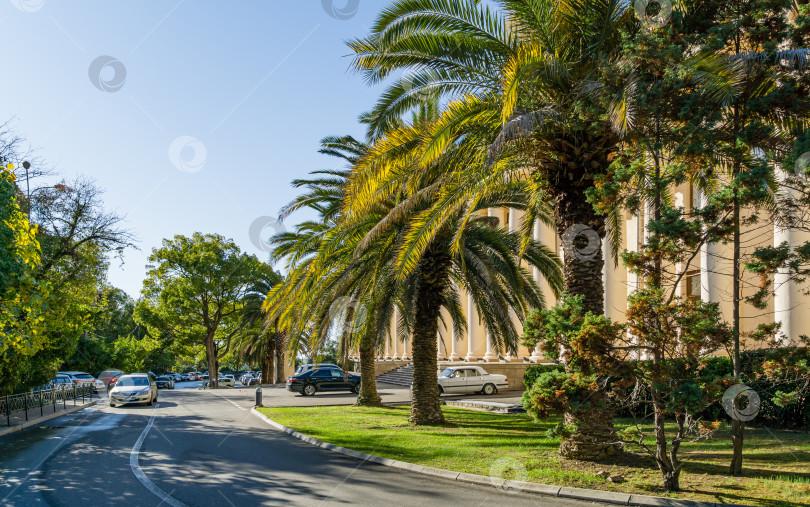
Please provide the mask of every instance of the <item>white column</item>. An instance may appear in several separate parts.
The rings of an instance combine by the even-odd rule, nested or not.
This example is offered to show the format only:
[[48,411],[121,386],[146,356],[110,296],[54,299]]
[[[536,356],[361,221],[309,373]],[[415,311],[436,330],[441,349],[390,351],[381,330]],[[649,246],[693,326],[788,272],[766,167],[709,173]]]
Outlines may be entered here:
[[467,329],[467,347],[468,351],[465,360],[468,361],[474,361],[476,358],[474,353],[475,347],[474,348],[476,318],[475,317],[475,308],[472,295],[468,293]]
[[392,360],[399,360],[398,346],[399,348],[398,337],[398,310],[395,306],[394,310],[393,323],[392,343],[393,345],[393,353]]
[[610,295],[608,277],[608,266],[610,254],[610,250],[608,246],[608,242],[605,237],[602,241],[601,247],[602,247],[603,262],[602,271],[603,297],[603,313],[606,317],[608,313]]
[[487,329],[486,334],[486,352],[484,358],[485,361],[497,361],[499,356],[495,353],[489,329]]
[[[715,271],[716,267],[715,259],[716,245],[707,242],[702,245],[700,252],[700,257],[701,271],[700,275],[701,285],[701,299],[705,302],[718,302],[717,280]],[[701,192],[700,197],[700,204],[701,208],[705,207],[708,202],[708,198],[705,194]]]
[[[509,208],[508,213],[509,231],[512,232],[518,231],[518,212],[513,208]],[[515,313],[511,308],[509,314],[511,318],[516,330],[520,327],[520,323],[516,313]],[[505,358],[506,361],[511,361],[515,359],[515,357],[512,353],[510,349],[507,348]]]
[[[451,334],[450,338],[451,346],[451,353],[448,359],[451,361],[456,361],[460,359],[457,350],[455,326],[453,324],[452,319],[448,319],[451,325],[450,330]],[[457,292],[458,288],[456,283],[454,281],[453,284],[454,292]]]
[[[638,247],[640,221],[638,215],[634,215],[628,220],[626,220],[626,250],[629,252],[638,252]],[[627,268],[627,296],[632,295],[639,287],[638,275]],[[628,331],[628,338],[631,343],[636,343],[637,338]],[[640,358],[639,354],[636,354],[636,359]],[[629,307],[629,302],[625,304]]]
[[[793,329],[791,316],[793,307],[792,294],[793,284],[790,279],[789,273],[783,269],[779,269],[774,276],[774,322],[781,324],[780,333],[786,337],[783,343],[786,347],[792,345]],[[785,243],[792,247],[792,240],[790,228],[784,228],[775,223],[774,226],[774,234],[773,243],[775,247]],[[777,181],[782,182],[786,177],[783,170],[777,167],[775,174]],[[794,193],[787,189],[787,192]]]
[[[497,353],[495,355],[494,348],[492,343],[491,334],[489,329],[487,326],[486,331],[486,350],[484,358],[485,361],[497,361],[498,359]],[[488,208],[487,213],[489,217],[497,216],[496,209],[494,208]]]
[[437,330],[437,359],[442,360],[443,356],[441,352],[442,348],[442,339],[441,334],[439,330]]
[[403,331],[402,353],[400,356],[401,361],[402,360],[407,360],[409,359],[408,348],[408,338],[407,334]]
[[[536,345],[531,352],[530,361],[535,363],[541,361],[543,358],[539,345]],[[533,239],[536,241],[540,241],[541,237],[541,230],[542,224],[538,219],[534,224],[533,231]],[[541,280],[539,269],[535,267],[533,270],[533,276],[536,283],[540,286]]]

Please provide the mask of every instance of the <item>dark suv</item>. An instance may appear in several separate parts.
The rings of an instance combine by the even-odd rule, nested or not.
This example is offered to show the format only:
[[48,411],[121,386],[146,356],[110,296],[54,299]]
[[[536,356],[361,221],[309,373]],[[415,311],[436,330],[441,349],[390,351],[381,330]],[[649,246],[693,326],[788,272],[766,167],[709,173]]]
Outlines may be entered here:
[[286,386],[289,391],[301,393],[306,396],[311,396],[320,391],[334,391],[345,390],[359,393],[361,376],[350,374],[344,379],[344,374],[342,370],[338,368],[318,368],[312,370],[296,374],[288,378]]

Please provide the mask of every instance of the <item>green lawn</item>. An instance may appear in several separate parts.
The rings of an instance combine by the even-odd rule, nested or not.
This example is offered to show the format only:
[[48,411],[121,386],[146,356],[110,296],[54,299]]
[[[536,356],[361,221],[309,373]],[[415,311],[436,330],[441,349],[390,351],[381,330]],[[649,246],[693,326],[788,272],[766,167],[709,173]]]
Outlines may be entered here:
[[[500,415],[457,408],[443,407],[448,424],[441,427],[414,428],[407,423],[408,407],[367,408],[347,407],[260,408],[268,417],[296,430],[334,444],[383,457],[439,468],[484,475],[506,469],[502,477],[508,479],[517,478],[511,467],[523,465],[525,472],[518,471],[519,479],[541,483],[645,494],[665,495],[660,486],[660,475],[651,459],[632,448],[622,457],[608,463],[597,464],[563,459],[557,454],[558,440],[545,438],[542,433],[557,420],[538,425],[526,415]],[[806,433],[747,428],[744,459],[745,476],[732,478],[726,474],[731,450],[727,431],[718,431],[712,440],[685,444],[680,455],[687,463],[681,476],[682,493],[668,496],[698,500],[775,506],[790,505],[810,505],[810,434]],[[628,481],[621,484],[610,483],[595,474],[602,470],[621,475]],[[631,423],[620,419],[616,427]]]

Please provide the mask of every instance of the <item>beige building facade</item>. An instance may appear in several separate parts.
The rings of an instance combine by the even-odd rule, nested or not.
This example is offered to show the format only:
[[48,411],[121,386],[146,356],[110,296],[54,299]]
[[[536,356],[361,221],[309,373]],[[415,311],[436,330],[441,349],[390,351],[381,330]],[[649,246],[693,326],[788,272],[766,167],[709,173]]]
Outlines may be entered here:
[[[547,361],[539,351],[520,346],[516,354],[496,350],[490,339],[487,329],[479,320],[471,298],[462,293],[463,307],[467,320],[467,332],[458,337],[451,328],[440,325],[438,357],[442,362],[538,363]],[[704,247],[689,266],[673,266],[677,273],[686,272],[676,290],[679,295],[699,297],[706,301],[717,302],[726,321],[730,323],[732,312],[731,244],[711,244]],[[777,274],[774,281],[775,297],[768,301],[768,307],[761,311],[746,302],[741,305],[742,337],[762,323],[780,322],[787,346],[800,335],[810,335],[810,298],[784,274]],[[640,286],[638,277],[626,269],[620,261],[616,263],[606,244],[602,244],[604,263],[603,275],[605,314],[614,321],[623,321],[627,307],[627,297]],[[810,239],[807,233],[782,229],[769,222],[746,228],[741,234],[743,255],[752,253],[759,246],[787,243],[795,246]],[[637,216],[625,216],[622,233],[623,248],[629,251],[636,251],[645,243],[647,218],[641,213]],[[407,339],[403,342],[394,339],[392,334],[379,354],[378,361],[399,364],[412,358],[411,343]],[[687,184],[674,189],[675,204],[687,210],[700,205],[702,196]],[[563,256],[561,241],[553,228],[537,223],[534,230],[534,238]],[[518,210],[488,209],[488,215],[498,217],[500,224],[513,230],[518,228],[523,214]],[[742,299],[757,291],[758,278],[749,274],[743,280]],[[544,293],[547,305],[555,305],[555,298],[547,284],[535,269],[534,276]],[[521,323],[514,317],[518,332],[522,331]]]

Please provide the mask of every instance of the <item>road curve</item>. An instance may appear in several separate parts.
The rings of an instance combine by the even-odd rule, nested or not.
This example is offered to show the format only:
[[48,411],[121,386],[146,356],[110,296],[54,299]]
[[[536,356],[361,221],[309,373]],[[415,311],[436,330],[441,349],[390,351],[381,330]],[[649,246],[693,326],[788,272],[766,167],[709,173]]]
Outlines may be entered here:
[[273,429],[250,413],[248,400],[229,400],[210,391],[187,390],[161,391],[157,407],[110,407],[105,404],[51,420],[42,426],[0,438],[0,505],[177,505],[198,506],[295,504],[410,505],[534,505],[581,506],[593,503],[520,494],[419,475],[355,459],[312,446]]

